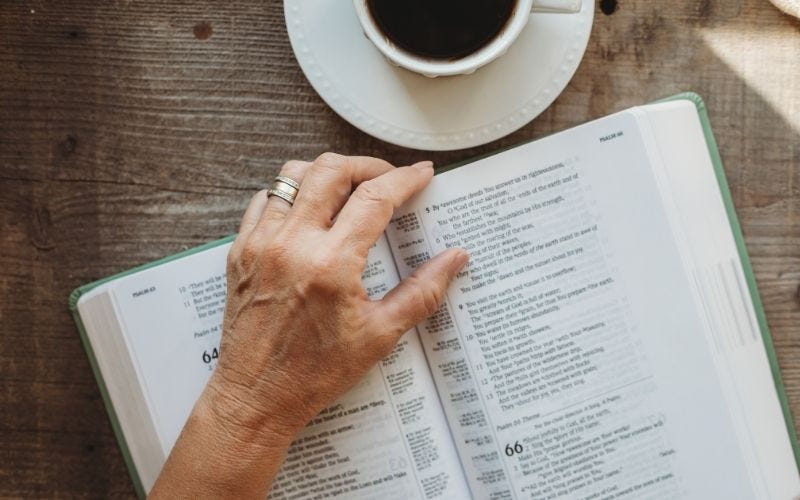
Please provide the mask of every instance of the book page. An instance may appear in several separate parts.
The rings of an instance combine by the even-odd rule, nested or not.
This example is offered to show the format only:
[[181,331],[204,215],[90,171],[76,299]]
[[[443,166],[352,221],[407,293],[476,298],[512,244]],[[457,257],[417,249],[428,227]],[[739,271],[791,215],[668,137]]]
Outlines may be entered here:
[[[458,499],[470,494],[416,333],[408,332],[391,354],[370,372],[359,384],[322,412],[297,436],[273,485],[270,498],[308,498],[317,497]],[[229,245],[224,245],[128,277],[116,284],[114,294],[126,336],[166,458],[217,362],[226,291],[225,260]],[[398,277],[385,237],[371,249],[368,263],[362,278],[371,298],[379,298],[398,283]]]
[[474,498],[752,498],[754,494],[717,378],[703,324],[653,178],[635,117],[624,112],[436,176],[428,189],[397,213],[387,233],[402,276],[433,255],[451,246],[465,247],[472,255],[469,267],[450,288],[440,313],[420,326],[420,334]]

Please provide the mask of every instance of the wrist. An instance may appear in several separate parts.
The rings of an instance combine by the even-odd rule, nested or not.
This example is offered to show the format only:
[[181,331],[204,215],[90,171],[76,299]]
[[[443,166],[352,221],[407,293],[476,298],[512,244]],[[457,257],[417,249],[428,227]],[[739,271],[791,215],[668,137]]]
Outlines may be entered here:
[[283,419],[271,418],[271,410],[249,405],[217,377],[213,377],[195,405],[171,453],[151,494],[152,498],[176,498],[180,497],[209,498],[266,498],[269,488],[285,457],[286,452],[300,427],[286,424]]
[[267,398],[259,397],[252,392],[256,390],[246,384],[233,382],[231,378],[227,377],[221,367],[217,367],[195,409],[204,413],[234,441],[245,443],[249,446],[260,446],[267,449],[288,448],[295,436],[306,423],[299,418],[292,412],[287,411],[286,404],[281,402],[277,395]]

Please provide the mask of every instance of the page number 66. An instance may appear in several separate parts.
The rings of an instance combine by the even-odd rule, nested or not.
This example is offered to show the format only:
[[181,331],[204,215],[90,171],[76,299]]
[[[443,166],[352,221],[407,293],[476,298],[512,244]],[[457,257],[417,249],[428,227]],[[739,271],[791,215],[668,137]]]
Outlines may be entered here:
[[510,457],[523,452],[523,447],[517,440],[512,447],[510,443],[505,446],[505,454]]

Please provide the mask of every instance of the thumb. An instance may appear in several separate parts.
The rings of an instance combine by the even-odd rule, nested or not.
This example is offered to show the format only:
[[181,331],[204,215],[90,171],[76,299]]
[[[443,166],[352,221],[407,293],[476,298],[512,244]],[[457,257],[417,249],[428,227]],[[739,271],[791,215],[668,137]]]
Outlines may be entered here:
[[453,248],[439,254],[416,270],[413,275],[405,279],[376,304],[377,308],[374,318],[380,331],[387,331],[399,336],[428,317],[437,312],[443,303],[448,285],[470,258],[464,249]]

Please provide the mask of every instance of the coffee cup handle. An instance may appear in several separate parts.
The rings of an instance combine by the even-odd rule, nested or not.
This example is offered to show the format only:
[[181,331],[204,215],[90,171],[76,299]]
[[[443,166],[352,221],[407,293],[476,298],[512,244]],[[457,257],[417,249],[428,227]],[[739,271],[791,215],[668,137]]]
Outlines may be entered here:
[[582,0],[534,0],[531,12],[538,13],[536,12],[549,13],[580,13],[582,6]]

